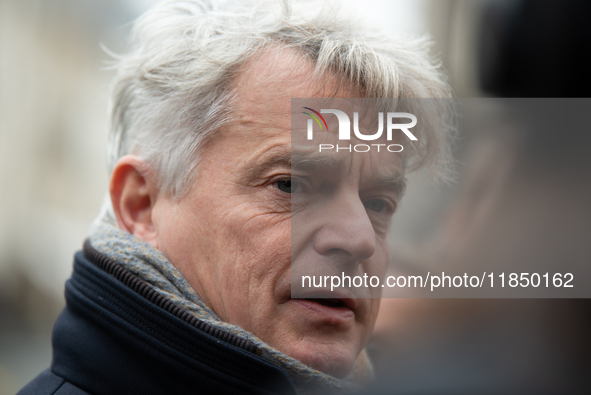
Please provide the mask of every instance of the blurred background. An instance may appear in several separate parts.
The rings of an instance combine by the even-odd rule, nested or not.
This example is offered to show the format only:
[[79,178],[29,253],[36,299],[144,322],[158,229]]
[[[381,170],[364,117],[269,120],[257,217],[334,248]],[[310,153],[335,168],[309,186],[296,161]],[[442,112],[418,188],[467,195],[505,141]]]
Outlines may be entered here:
[[101,43],[113,50],[121,49],[131,21],[148,6],[148,1],[116,0],[0,0],[0,395],[14,394],[27,382],[47,367],[51,360],[50,334],[53,323],[63,306],[64,283],[71,271],[73,253],[80,248],[99,207],[106,189],[107,178],[105,160],[107,133],[107,96],[110,72],[104,70],[108,57],[100,47]]
[[[106,70],[108,56],[101,48],[101,44],[116,53],[125,49],[123,42],[130,29],[130,23],[148,7],[151,0],[0,0],[0,395],[13,394],[51,363],[51,326],[63,306],[63,285],[70,273],[73,253],[82,245],[106,191],[107,95],[111,71]],[[591,389],[585,376],[591,369],[589,339],[591,317],[588,300],[437,300],[385,299],[371,349],[383,393],[589,393]],[[523,135],[493,128],[461,135],[453,149],[459,165],[456,183],[436,186],[420,176],[412,178],[393,230],[394,265],[405,268],[433,264],[444,259],[468,264],[497,249],[517,256],[525,252],[511,249],[512,243],[499,237],[512,228],[511,240],[529,235],[530,230],[553,226],[591,242],[588,176],[590,168],[584,148],[589,146],[590,133],[571,128],[556,151],[557,139],[550,136]],[[591,13],[589,1],[506,0],[348,0],[339,2],[343,8],[358,7],[359,13],[392,33],[414,36],[429,34],[433,41],[433,54],[439,56],[457,97],[588,97],[591,85],[585,54],[591,47],[590,32],[585,20]],[[516,226],[499,216],[509,204],[517,211],[541,196],[552,196]],[[568,214],[558,209],[550,222],[544,220],[548,209],[570,207]],[[506,192],[525,185],[518,199],[509,199]],[[556,253],[579,248],[570,244],[553,246]],[[586,249],[574,252],[591,260]],[[546,193],[559,189],[561,196]]]

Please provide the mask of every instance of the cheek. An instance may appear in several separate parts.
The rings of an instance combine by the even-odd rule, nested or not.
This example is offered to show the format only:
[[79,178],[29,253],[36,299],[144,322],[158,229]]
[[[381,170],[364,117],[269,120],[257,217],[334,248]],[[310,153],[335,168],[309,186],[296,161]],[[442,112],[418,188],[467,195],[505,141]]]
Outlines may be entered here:
[[259,291],[269,292],[273,291],[273,284],[283,275],[288,272],[291,261],[290,256],[290,230],[288,221],[263,228],[257,226],[256,229],[245,229],[233,234],[234,253],[229,256],[233,270],[238,275],[228,280],[238,282],[242,288],[246,287],[250,288],[254,286],[259,287],[263,284],[267,284],[266,289],[259,289]]
[[378,241],[375,257],[375,262],[372,266],[370,270],[377,276],[383,279],[390,263],[391,256],[391,252],[389,243],[384,239]]
[[189,220],[187,214],[182,206],[161,199],[157,203],[153,212],[153,218],[157,231],[157,238],[158,248],[181,272],[187,267],[187,263],[194,254],[194,249],[195,245],[191,243],[191,235],[194,231],[192,225],[194,221]]
[[285,282],[289,282],[290,266],[290,230],[289,221],[279,221],[275,218],[262,216],[245,221],[238,219],[235,226],[228,225],[228,232],[225,236],[226,246],[218,246],[225,249],[224,260],[224,272],[220,273],[222,288],[221,292],[225,293],[226,304],[226,320],[252,330],[254,325],[271,320],[276,313],[276,300],[278,287]]
[[381,300],[381,298],[374,298],[371,302],[370,317],[369,317],[365,335],[366,335],[366,342],[369,341],[375,325],[379,311]]
[[220,217],[219,221],[224,232],[220,239],[228,247],[232,247],[233,259],[244,260],[253,264],[252,273],[263,272],[271,270],[277,266],[272,262],[281,263],[276,260],[285,261],[285,255],[289,256],[291,244],[291,232],[289,215],[270,213],[262,213],[255,209],[248,209],[247,205],[236,206]]

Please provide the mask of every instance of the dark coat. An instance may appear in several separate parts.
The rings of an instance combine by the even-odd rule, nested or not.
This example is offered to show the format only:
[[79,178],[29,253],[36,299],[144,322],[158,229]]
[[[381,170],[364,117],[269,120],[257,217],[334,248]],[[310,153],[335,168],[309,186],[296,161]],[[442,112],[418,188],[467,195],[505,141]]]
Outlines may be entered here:
[[253,343],[217,329],[197,319],[155,291],[151,287],[117,263],[95,250],[86,242],[83,252],[76,253],[72,277],[67,281],[65,290],[66,306],[56,322],[53,331],[53,360],[50,367],[20,391],[19,395],[47,394],[64,395],[90,394],[94,395],[137,394],[291,394],[295,393],[292,383],[285,371],[256,355],[256,347]]

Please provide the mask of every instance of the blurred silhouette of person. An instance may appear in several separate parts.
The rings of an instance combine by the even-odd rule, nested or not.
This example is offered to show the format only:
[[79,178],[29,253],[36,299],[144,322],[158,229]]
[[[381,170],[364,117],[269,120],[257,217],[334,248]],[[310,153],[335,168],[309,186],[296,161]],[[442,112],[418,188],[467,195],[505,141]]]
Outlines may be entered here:
[[[587,150],[591,143],[587,118],[591,103],[587,97],[591,91],[591,79],[584,56],[591,43],[591,34],[585,20],[591,10],[591,3],[582,1],[488,1],[483,9],[478,57],[481,87],[485,93],[499,97],[540,98],[581,98],[574,100],[523,100],[507,102],[521,118],[521,128],[491,127],[467,138],[466,173],[461,180],[458,194],[442,223],[434,251],[417,257],[417,265],[438,262],[455,267],[467,267],[484,261],[497,262],[499,268],[515,260],[542,268],[557,268],[561,264],[587,266],[591,259],[591,211],[588,207],[591,196],[591,186],[588,181],[591,162]],[[591,312],[589,299],[384,299],[371,346],[379,382],[372,393],[394,394],[399,393],[590,393],[591,385],[588,373],[591,369],[590,350]]]

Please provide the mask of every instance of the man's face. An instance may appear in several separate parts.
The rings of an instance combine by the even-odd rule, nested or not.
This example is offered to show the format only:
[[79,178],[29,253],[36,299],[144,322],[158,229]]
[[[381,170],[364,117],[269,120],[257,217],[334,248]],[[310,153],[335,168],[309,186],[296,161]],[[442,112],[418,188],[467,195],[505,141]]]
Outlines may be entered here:
[[[330,265],[354,275],[368,273],[383,275],[388,260],[387,225],[396,205],[397,195],[372,182],[372,174],[379,173],[380,163],[369,156],[333,155],[333,167],[322,168],[290,165],[292,152],[291,129],[291,97],[320,97],[323,91],[307,77],[310,71],[304,60],[291,52],[277,51],[254,62],[236,80],[237,102],[234,107],[237,120],[226,126],[203,148],[196,181],[189,193],[178,202],[160,197],[152,210],[158,234],[157,246],[181,272],[207,305],[223,320],[241,327],[282,352],[310,366],[340,378],[349,373],[357,356],[370,338],[380,301],[368,293],[362,298],[335,307],[309,300],[291,298],[291,264],[312,265]],[[312,187],[312,175],[331,191],[311,204],[300,204]],[[298,231],[292,233],[292,216],[309,220],[299,221]],[[391,164],[400,172],[400,162],[397,158]],[[294,70],[293,64],[305,65],[300,72]],[[341,96],[351,96],[351,92],[343,89]]]

